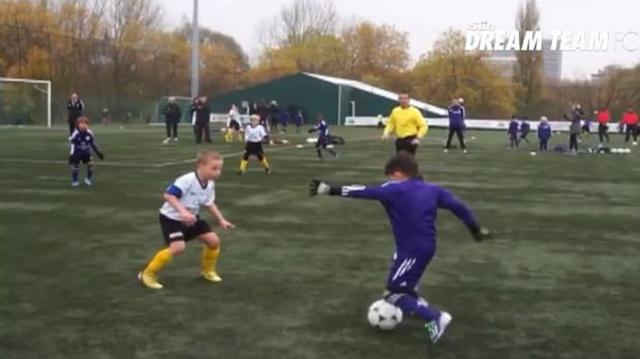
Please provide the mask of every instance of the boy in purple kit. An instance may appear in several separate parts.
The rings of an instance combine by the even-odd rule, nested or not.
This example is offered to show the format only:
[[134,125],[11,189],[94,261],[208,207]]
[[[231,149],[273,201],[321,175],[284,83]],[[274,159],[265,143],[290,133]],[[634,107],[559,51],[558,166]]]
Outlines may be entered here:
[[465,223],[476,241],[481,241],[490,235],[490,231],[480,226],[469,208],[445,189],[437,185],[425,182],[419,174],[418,165],[414,157],[409,154],[401,152],[388,161],[384,170],[390,181],[378,186],[335,186],[319,180],[311,180],[310,187],[310,195],[327,195],[376,200],[380,201],[385,208],[392,227],[396,248],[388,278],[384,298],[388,302],[400,308],[405,315],[414,313],[426,322],[425,327],[433,344],[441,337],[452,319],[450,314],[428,305],[426,300],[418,295],[418,284],[427,266],[435,255],[436,247],[436,217],[439,208],[448,209]]
[[519,125],[517,121],[517,117],[514,115],[512,118],[508,128],[508,133],[510,141],[510,147],[511,149],[516,148],[519,146],[518,133],[519,129]]

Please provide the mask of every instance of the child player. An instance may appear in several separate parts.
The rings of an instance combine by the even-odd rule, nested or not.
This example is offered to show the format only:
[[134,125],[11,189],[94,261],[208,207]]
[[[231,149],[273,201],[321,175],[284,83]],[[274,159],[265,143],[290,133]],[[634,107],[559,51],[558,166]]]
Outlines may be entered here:
[[548,120],[546,116],[542,116],[537,130],[539,142],[539,151],[548,151],[548,143],[552,135],[552,130],[550,124],[549,126]]
[[251,115],[250,120],[250,125],[247,126],[245,130],[245,141],[246,143],[245,152],[240,164],[238,174],[242,175],[246,173],[249,157],[252,155],[256,156],[264,168],[266,173],[270,175],[271,171],[268,161],[264,155],[262,144],[267,135],[266,131],[263,126],[259,124],[260,120],[259,115]]
[[519,144],[518,133],[519,129],[519,125],[517,121],[517,117],[514,115],[511,120],[509,124],[508,131],[508,133],[510,141],[510,149],[517,148]]
[[224,137],[225,138],[225,142],[230,143],[234,142],[234,138],[237,137],[238,141],[241,142],[241,134],[240,130],[241,128],[239,114],[236,104],[232,104],[231,108],[228,114],[227,131]]
[[71,149],[69,159],[69,163],[71,167],[72,180],[71,187],[79,187],[79,167],[81,163],[87,166],[86,175],[84,182],[88,186],[93,186],[93,160],[91,155],[92,149],[102,161],[104,158],[104,154],[98,149],[93,132],[89,128],[89,119],[86,117],[79,117],[76,123],[76,127],[69,139],[71,145]]
[[318,114],[317,119],[317,125],[313,128],[309,130],[309,134],[316,131],[318,132],[318,137],[315,145],[318,157],[321,161],[323,159],[322,150],[329,152],[334,158],[338,156],[337,152],[332,149],[328,149],[327,146],[329,139],[329,127],[324,118],[324,114]]
[[224,160],[220,154],[210,151],[203,151],[198,154],[196,161],[196,169],[178,178],[167,189],[164,195],[165,202],[160,209],[159,220],[166,247],[156,253],[143,271],[138,274],[138,278],[143,285],[151,289],[160,289],[164,287],[157,281],[157,274],[162,269],[175,257],[183,253],[186,247],[186,242],[195,238],[199,239],[204,245],[201,260],[201,273],[203,278],[211,282],[219,282],[223,279],[216,273],[216,266],[220,251],[220,240],[217,234],[212,231],[208,223],[199,217],[200,207],[205,207],[218,222],[221,228],[226,229],[235,228],[233,224],[226,220],[214,202],[215,198],[214,180],[221,175]]
[[465,223],[476,241],[480,241],[489,236],[490,231],[480,226],[467,206],[442,187],[424,181],[419,174],[418,165],[413,156],[407,153],[401,152],[386,163],[385,172],[390,181],[378,186],[334,186],[318,180],[312,180],[310,186],[310,195],[332,195],[344,197],[379,200],[386,209],[391,224],[396,246],[384,296],[385,300],[401,309],[405,315],[414,313],[426,322],[425,327],[432,342],[436,342],[441,337],[452,318],[450,314],[430,306],[418,293],[418,286],[422,275],[435,254],[436,246],[436,217],[439,208],[448,209]]
[[521,144],[524,140],[524,142],[529,143],[528,136],[531,130],[530,125],[528,121],[528,117],[524,117],[521,122],[520,127],[520,131],[521,135],[519,141]]

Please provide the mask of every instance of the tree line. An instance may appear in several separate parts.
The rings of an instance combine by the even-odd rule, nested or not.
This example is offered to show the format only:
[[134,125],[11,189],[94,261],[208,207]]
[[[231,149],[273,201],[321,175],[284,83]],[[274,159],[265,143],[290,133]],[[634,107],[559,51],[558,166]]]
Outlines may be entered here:
[[[256,28],[262,49],[253,63],[233,37],[204,28],[200,30],[200,58],[201,92],[212,96],[286,75],[304,71],[358,80],[395,91],[407,90],[415,97],[440,106],[447,106],[453,98],[463,97],[471,115],[477,118],[505,118],[515,113],[535,117],[543,114],[558,117],[573,103],[581,103],[584,108],[609,107],[615,113],[640,104],[640,66],[630,69],[611,67],[604,70],[597,81],[580,81],[546,82],[541,71],[541,53],[520,53],[513,78],[504,77],[485,59],[489,54],[464,51],[464,33],[453,28],[442,33],[431,50],[412,63],[409,48],[408,34],[390,25],[363,21],[343,22],[331,0],[295,0]],[[59,117],[63,110],[63,98],[72,92],[80,93],[96,112],[108,107],[115,118],[122,118],[126,114],[141,118],[151,116],[156,101],[163,95],[185,95],[189,93],[190,39],[191,27],[186,21],[177,28],[169,29],[165,26],[161,7],[156,0],[0,0],[0,76],[50,79],[54,84],[54,111]],[[537,30],[540,17],[535,0],[527,0],[516,17],[516,26],[519,31]],[[26,102],[19,93],[4,97],[5,106],[20,106]]]

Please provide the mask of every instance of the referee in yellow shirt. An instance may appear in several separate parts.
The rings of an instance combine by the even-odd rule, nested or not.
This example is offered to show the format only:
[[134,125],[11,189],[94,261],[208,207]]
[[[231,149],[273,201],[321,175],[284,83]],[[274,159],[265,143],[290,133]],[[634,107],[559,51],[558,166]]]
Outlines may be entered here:
[[428,131],[428,126],[420,111],[416,108],[410,105],[410,98],[407,92],[401,92],[399,95],[399,106],[393,109],[388,119],[382,138],[384,140],[389,138],[392,134],[396,135],[395,147],[397,152],[403,151],[415,155],[420,139],[426,135]]

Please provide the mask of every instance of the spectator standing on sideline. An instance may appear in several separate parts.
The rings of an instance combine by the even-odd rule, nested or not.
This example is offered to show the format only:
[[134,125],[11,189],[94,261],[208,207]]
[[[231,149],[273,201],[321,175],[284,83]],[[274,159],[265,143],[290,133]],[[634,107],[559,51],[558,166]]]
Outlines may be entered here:
[[260,117],[260,124],[268,131],[266,132],[270,132],[270,129],[268,124],[268,120],[270,111],[264,99],[260,99],[258,103],[257,109],[257,113]]
[[269,107],[269,122],[271,129],[270,127],[271,132],[276,133],[278,128],[278,124],[280,120],[280,109],[278,104],[276,100],[272,100]]
[[638,125],[639,119],[637,114],[631,107],[623,114],[622,121],[626,127],[626,131],[625,142],[629,143],[630,137],[633,137],[633,145],[635,146],[639,143],[637,142],[638,132]]
[[599,141],[602,145],[603,142],[605,137],[608,144],[610,140],[608,132],[609,127],[608,125],[610,121],[611,117],[608,109],[605,107],[598,111],[596,118],[598,123],[598,129]]
[[294,117],[295,124],[296,128],[296,133],[299,133],[301,128],[304,123],[304,115],[302,110],[300,109],[298,109],[295,114]]
[[85,109],[85,106],[83,102],[76,93],[72,93],[67,103],[69,133],[71,136],[76,128],[76,123],[78,118],[82,116]]
[[211,111],[208,105],[206,96],[201,96],[197,98],[193,105],[192,112],[196,143],[201,144],[204,136],[205,143],[211,143],[210,132],[210,126],[209,124]]
[[569,135],[570,144],[569,145],[569,150],[572,152],[577,152],[578,150],[578,138],[580,135],[582,130],[581,125],[580,117],[578,116],[574,116],[574,117],[571,121]]
[[171,141],[178,142],[178,125],[180,121],[182,115],[180,107],[176,103],[176,97],[169,97],[167,105],[164,108],[162,112],[165,117],[166,131],[167,136],[163,143],[167,144]]

